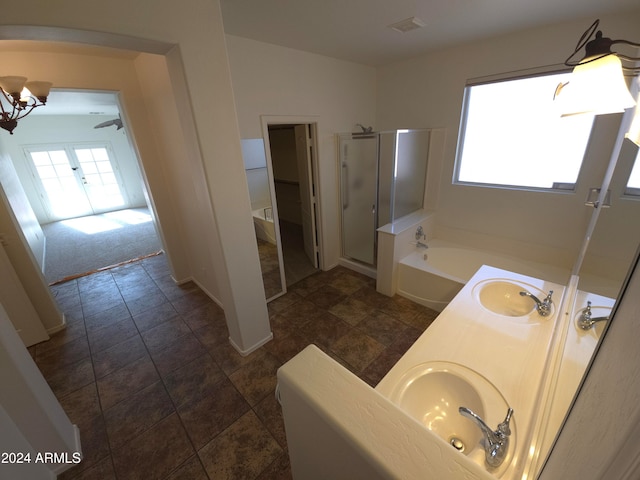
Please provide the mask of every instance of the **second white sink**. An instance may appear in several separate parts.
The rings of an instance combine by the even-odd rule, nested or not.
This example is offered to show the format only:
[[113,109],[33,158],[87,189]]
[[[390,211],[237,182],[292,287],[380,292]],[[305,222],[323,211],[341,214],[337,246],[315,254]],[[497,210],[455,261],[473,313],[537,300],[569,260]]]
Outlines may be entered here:
[[540,320],[540,316],[536,312],[536,303],[529,297],[520,295],[520,292],[526,291],[534,295],[541,300],[545,299],[546,294],[533,286],[505,279],[490,279],[478,283],[474,288],[474,295],[482,306],[486,309],[492,312],[503,316],[512,317],[522,317],[529,316],[536,320]]

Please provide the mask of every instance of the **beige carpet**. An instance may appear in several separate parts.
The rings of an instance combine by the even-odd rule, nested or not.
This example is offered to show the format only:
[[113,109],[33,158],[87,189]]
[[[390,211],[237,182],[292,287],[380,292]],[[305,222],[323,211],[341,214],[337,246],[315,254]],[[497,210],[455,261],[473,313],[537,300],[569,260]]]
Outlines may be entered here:
[[47,224],[42,226],[46,239],[45,262],[45,278],[49,284],[133,259],[157,253],[162,248],[149,212],[147,208],[139,208],[116,211],[88,217],[83,217]]

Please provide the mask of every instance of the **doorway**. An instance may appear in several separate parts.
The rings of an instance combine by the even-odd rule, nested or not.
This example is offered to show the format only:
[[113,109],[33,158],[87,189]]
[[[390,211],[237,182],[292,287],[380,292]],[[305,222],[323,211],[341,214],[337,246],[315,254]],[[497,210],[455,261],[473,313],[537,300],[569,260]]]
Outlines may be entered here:
[[162,247],[147,200],[147,195],[136,152],[127,130],[122,123],[118,94],[113,92],[65,91],[60,98],[54,89],[49,97],[46,110],[23,119],[14,135],[4,139],[3,144],[10,156],[20,184],[42,234],[43,254],[36,255],[47,284],[59,283],[134,259],[158,253]]
[[267,137],[266,145],[270,159],[277,210],[277,214],[283,257],[286,285],[289,286],[318,271],[320,263],[320,254],[318,230],[318,209],[317,169],[316,123],[275,123],[267,122]]

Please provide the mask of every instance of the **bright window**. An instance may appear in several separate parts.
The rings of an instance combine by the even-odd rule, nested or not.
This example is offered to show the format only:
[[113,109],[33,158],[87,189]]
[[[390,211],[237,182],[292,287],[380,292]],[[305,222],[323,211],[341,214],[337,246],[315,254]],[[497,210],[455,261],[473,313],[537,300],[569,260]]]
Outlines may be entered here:
[[581,166],[593,123],[593,117],[586,115],[561,117],[553,102],[553,94],[557,85],[568,81],[568,73],[538,76],[466,86],[454,182],[518,188],[573,190]]
[[629,195],[640,196],[640,152],[636,157],[632,170],[625,189],[625,194]]

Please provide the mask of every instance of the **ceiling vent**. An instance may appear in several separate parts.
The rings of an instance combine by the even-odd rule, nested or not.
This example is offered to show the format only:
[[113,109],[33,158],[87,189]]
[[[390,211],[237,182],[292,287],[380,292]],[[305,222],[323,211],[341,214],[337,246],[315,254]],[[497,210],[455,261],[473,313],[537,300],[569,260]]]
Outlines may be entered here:
[[406,19],[405,19],[396,23],[389,25],[390,28],[401,33],[405,33],[410,31],[424,27],[425,23],[416,17],[411,17]]

